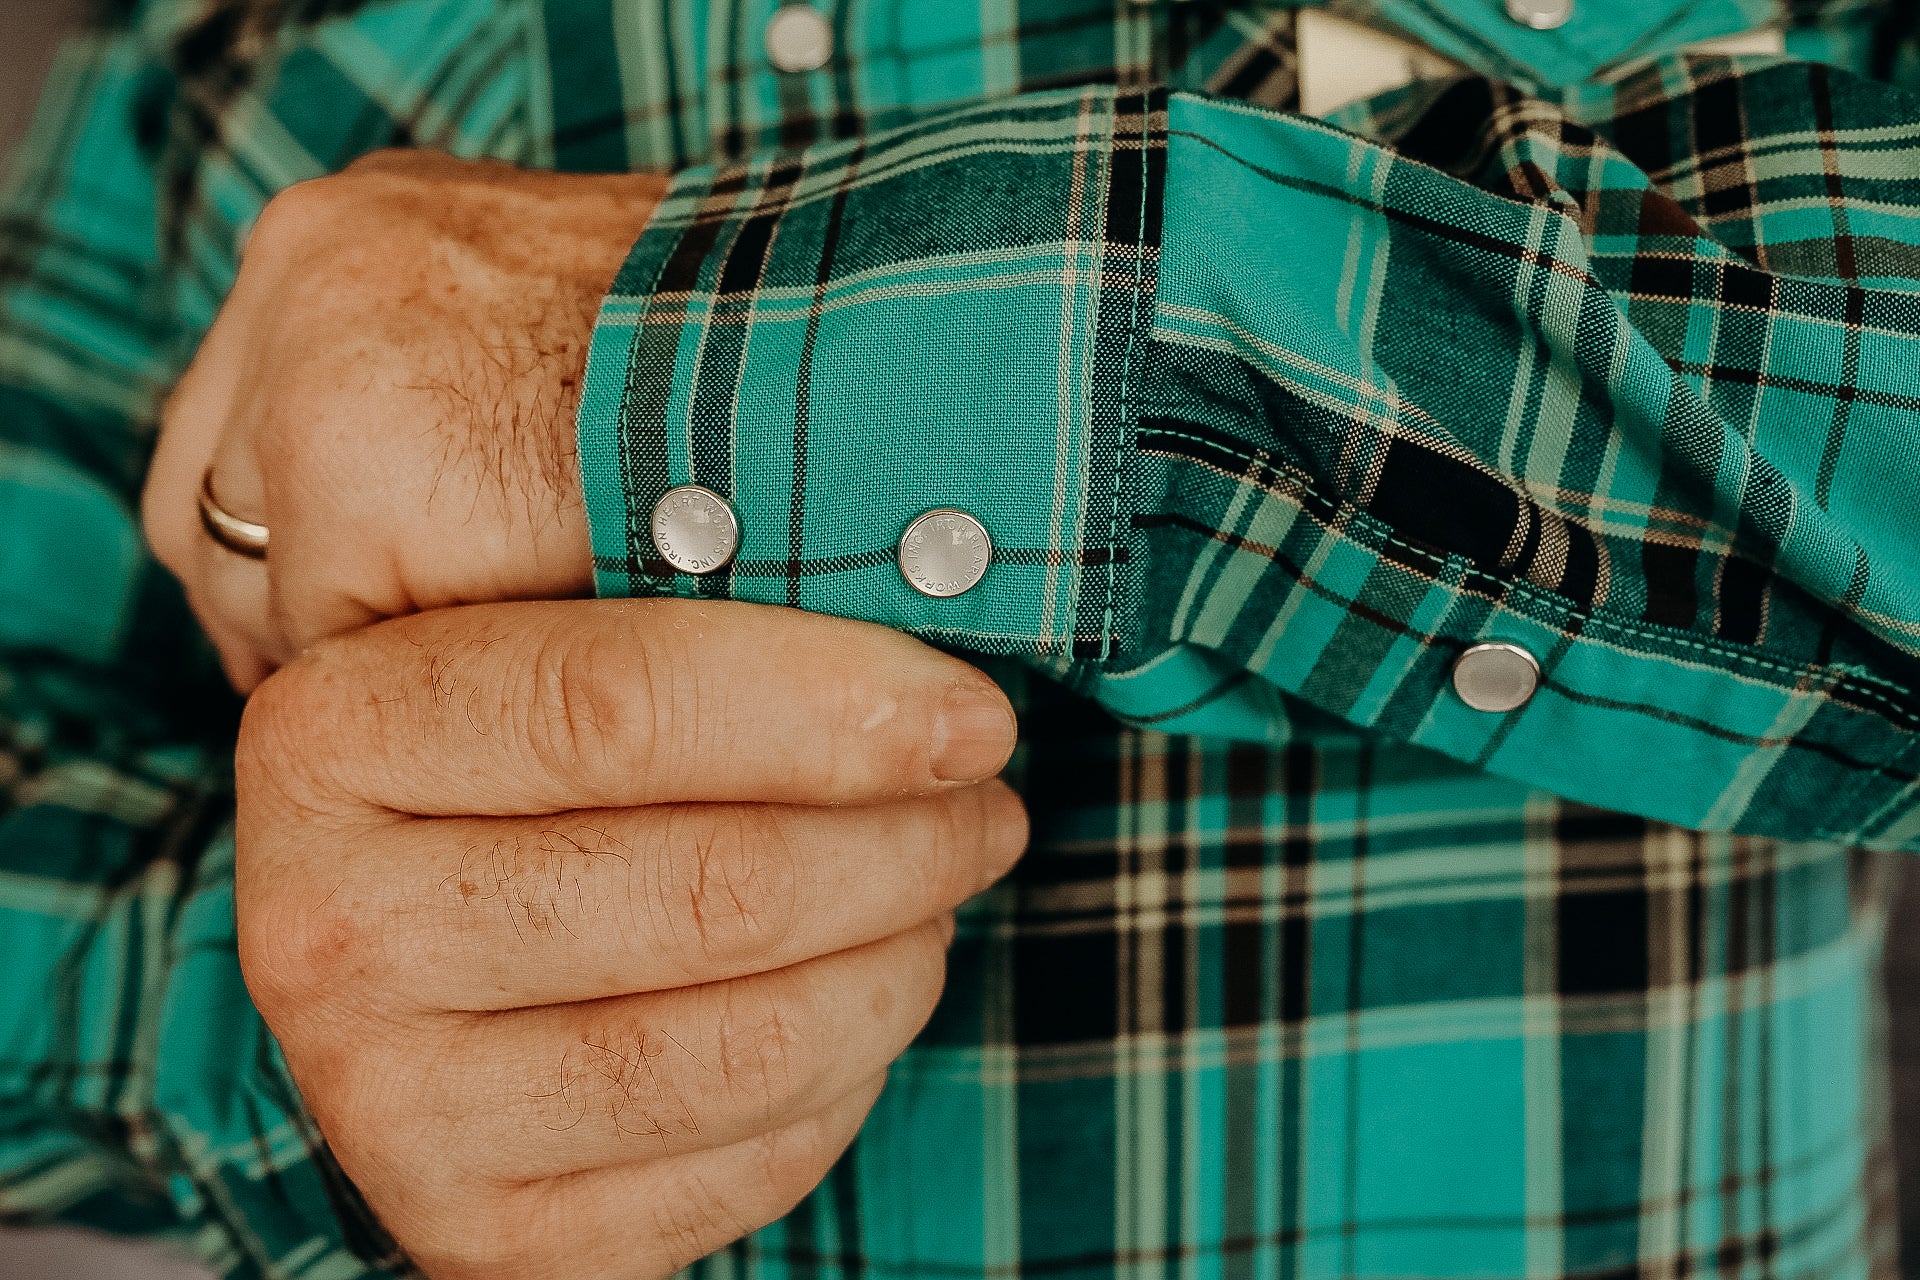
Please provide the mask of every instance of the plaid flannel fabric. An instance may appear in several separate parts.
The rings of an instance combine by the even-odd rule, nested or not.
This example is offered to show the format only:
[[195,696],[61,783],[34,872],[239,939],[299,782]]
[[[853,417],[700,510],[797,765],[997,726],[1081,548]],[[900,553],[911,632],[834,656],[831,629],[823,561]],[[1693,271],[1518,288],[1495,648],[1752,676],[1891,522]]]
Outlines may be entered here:
[[[1911,233],[1920,171],[1888,156],[1914,138],[1904,91],[1804,63],[1702,59],[1661,63],[1547,102],[1478,79],[1376,105],[1400,145],[1219,100],[1085,88],[986,103],[886,134],[685,176],[619,280],[602,318],[581,426],[604,587],[618,592],[704,591],[873,619],[983,652],[1022,652],[1133,718],[1169,730],[1264,739],[1285,731],[1272,693],[1574,799],[1694,827],[1904,847],[1918,839],[1915,540],[1887,497],[1912,485],[1920,321]],[[954,600],[919,597],[893,568],[892,544],[919,511],[963,505],[984,521],[998,548],[987,581]],[[677,580],[652,550],[648,512],[669,484],[693,481],[732,495],[746,522],[740,559],[725,573]],[[1543,689],[1521,712],[1489,717],[1454,698],[1447,675],[1464,648],[1513,641],[1542,659]]]
[[[337,1277],[402,1268],[328,1158],[237,980],[222,755],[232,714],[209,675],[178,602],[140,554],[130,509],[152,408],[232,282],[237,242],[272,191],[391,142],[588,170],[730,162],[686,172],[607,300],[582,409],[582,457],[603,587],[624,593],[711,592],[881,620],[982,655],[1021,705],[1024,742],[1010,772],[1035,814],[1030,856],[961,920],[947,996],[845,1161],[796,1213],[701,1265],[708,1276],[1849,1276],[1892,1273],[1874,999],[1881,866],[1849,845],[1913,846],[1915,557],[1908,518],[1920,245],[1920,100],[1852,73],[1905,77],[1914,46],[1904,9],[1853,2],[1794,7],[1788,48],[1833,64],[1679,58],[1615,65],[1767,17],[1747,0],[1584,0],[1562,35],[1519,31],[1492,1],[1342,3],[1494,77],[1415,87],[1323,123],[1288,116],[1296,55],[1284,6],[1057,1],[828,4],[837,53],[819,72],[777,74],[759,49],[767,1],[181,3],[144,5],[126,33],[75,47],[10,189],[0,265],[0,1212],[182,1235],[229,1275]],[[908,592],[891,560],[904,519],[936,504],[969,508],[995,533],[996,563],[973,593],[938,602]],[[664,487],[690,478],[733,497],[747,540],[729,575],[676,579],[653,559],[645,516]],[[1450,656],[1483,636],[1520,641],[1541,658],[1546,684],[1516,716],[1467,712],[1444,689]]]

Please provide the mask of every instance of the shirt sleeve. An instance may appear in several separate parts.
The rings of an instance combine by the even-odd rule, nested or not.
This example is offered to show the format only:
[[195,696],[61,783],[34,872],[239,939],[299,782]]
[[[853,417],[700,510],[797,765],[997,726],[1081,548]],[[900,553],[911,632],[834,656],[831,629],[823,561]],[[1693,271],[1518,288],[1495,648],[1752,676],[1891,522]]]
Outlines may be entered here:
[[[583,471],[602,592],[733,597],[868,619],[975,652],[1018,655],[1144,727],[1255,739],[1358,729],[1421,745],[1574,800],[1691,828],[1920,847],[1920,544],[1911,496],[1920,477],[1920,102],[1899,89],[1822,66],[1778,59],[1671,58],[1547,102],[1478,79],[1412,90],[1338,126],[1202,97],[1086,88],[974,106],[884,135],[681,176],[616,283],[596,332],[580,419]],[[676,575],[653,547],[649,513],[667,488],[692,481],[729,497],[742,524],[739,555],[723,573]],[[952,599],[918,595],[896,568],[896,540],[923,511],[968,510],[994,541],[986,578]],[[1488,641],[1520,646],[1539,664],[1538,688],[1520,709],[1494,714],[1463,703],[1451,676],[1464,651]]]
[[106,34],[77,41],[63,53],[34,132],[0,201],[0,1223],[64,1222],[174,1238],[228,1277],[375,1276],[400,1260],[332,1161],[240,979],[233,924],[230,759],[237,710],[174,585],[145,553],[133,509],[154,401],[169,372],[171,333],[153,302],[157,237],[153,176],[136,128],[156,79],[135,36]]

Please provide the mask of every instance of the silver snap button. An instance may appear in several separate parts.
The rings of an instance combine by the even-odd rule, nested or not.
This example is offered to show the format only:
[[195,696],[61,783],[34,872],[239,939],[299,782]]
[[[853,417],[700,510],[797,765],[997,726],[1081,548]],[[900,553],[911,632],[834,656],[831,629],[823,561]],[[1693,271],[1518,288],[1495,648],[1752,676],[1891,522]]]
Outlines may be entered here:
[[1510,712],[1526,704],[1537,689],[1540,677],[1539,665],[1531,654],[1516,645],[1496,642],[1475,645],[1460,655],[1453,666],[1452,679],[1456,693],[1470,707],[1485,712]]
[[898,559],[902,574],[914,589],[929,597],[944,598],[960,595],[975,586],[983,577],[992,559],[991,539],[983,525],[968,513],[952,509],[935,509],[920,516],[908,526],[900,541]]
[[770,63],[779,71],[793,73],[814,71],[826,64],[833,52],[834,40],[832,29],[826,16],[817,9],[805,3],[788,3],[776,10],[765,29],[765,48]]
[[655,545],[666,562],[684,573],[702,575],[719,571],[732,561],[739,545],[739,527],[732,505],[715,493],[696,484],[672,488],[659,500],[652,512],[651,527]]
[[1506,13],[1512,21],[1531,29],[1544,31],[1557,29],[1569,21],[1573,13],[1575,0],[1506,0]]

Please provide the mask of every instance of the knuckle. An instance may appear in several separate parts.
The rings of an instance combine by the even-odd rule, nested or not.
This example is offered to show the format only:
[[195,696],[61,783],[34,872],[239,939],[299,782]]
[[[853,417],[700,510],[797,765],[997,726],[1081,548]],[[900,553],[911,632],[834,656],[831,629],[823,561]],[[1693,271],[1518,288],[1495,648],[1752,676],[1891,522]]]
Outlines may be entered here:
[[247,238],[246,259],[249,263],[286,260],[304,255],[317,237],[331,232],[338,227],[345,211],[341,193],[343,179],[327,176],[295,183],[274,194],[261,210]]
[[324,654],[317,649],[283,667],[253,690],[244,709],[235,745],[235,781],[240,803],[244,808],[316,812],[328,808],[323,799],[332,790],[327,763],[354,745],[345,741],[337,689],[333,688]]
[[536,764],[552,776],[575,782],[592,794],[610,797],[625,773],[649,770],[652,735],[645,730],[655,719],[652,697],[654,664],[645,644],[620,643],[600,633],[554,629],[530,649],[532,696],[524,701],[525,739]]
[[304,669],[296,665],[281,670],[254,690],[244,708],[235,746],[235,784],[243,805],[256,796],[282,794],[294,776],[314,726],[309,723],[310,700],[305,686]]
[[322,682],[313,679],[311,662],[301,661],[283,669],[258,686],[245,707],[235,750],[236,822],[236,927],[242,973],[263,1010],[295,1010],[332,997],[350,979],[362,985],[385,958],[379,931],[348,887],[315,874],[317,868],[337,867],[339,843],[358,838],[343,790],[329,780],[330,760],[343,749]]
[[[259,317],[284,350],[296,350],[305,342],[341,341],[341,321],[354,320],[363,328],[373,319],[378,299],[391,299],[409,273],[394,266],[418,246],[418,220],[395,194],[396,180],[381,173],[334,173],[291,184],[270,198],[245,234],[241,255],[241,282],[279,283],[288,300]],[[366,228],[379,225],[382,235],[368,238]],[[371,355],[378,345],[362,343],[359,349]]]
[[237,947],[242,974],[264,1017],[269,1019],[336,1002],[349,987],[359,995],[380,954],[379,939],[366,920],[355,910],[339,905],[332,893],[316,901],[311,895],[283,890],[252,897],[237,915]]
[[676,806],[665,812],[666,857],[659,859],[658,913],[681,953],[696,958],[703,970],[748,968],[775,952],[797,927],[797,860],[788,829],[777,810],[751,805]]
[[772,1115],[782,1099],[794,1093],[796,1060],[802,1048],[798,1025],[804,1012],[789,1005],[790,992],[776,998],[743,995],[736,984],[728,988],[715,1027],[718,1071],[730,1102],[757,1115]]

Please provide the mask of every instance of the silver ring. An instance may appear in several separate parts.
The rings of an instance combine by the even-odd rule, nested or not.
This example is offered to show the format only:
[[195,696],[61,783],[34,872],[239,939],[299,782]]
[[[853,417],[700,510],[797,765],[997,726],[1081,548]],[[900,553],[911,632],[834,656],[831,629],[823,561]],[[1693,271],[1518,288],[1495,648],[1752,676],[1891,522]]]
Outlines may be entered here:
[[218,545],[238,555],[255,560],[266,560],[268,552],[269,534],[268,526],[240,519],[224,509],[213,494],[212,471],[210,467],[204,475],[198,501],[201,523],[209,537]]

